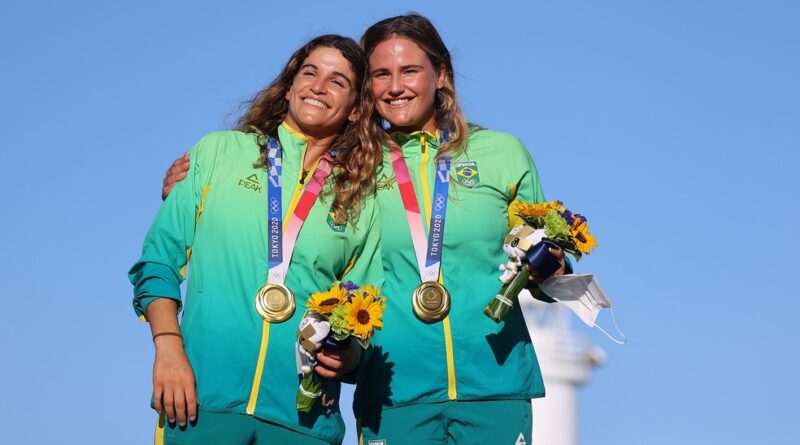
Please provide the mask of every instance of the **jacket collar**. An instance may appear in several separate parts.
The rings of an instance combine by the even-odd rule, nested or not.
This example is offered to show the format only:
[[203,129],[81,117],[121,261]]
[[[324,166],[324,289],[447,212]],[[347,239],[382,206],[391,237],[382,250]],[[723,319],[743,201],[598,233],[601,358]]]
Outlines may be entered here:
[[308,137],[303,133],[291,127],[285,122],[283,122],[278,129],[279,140],[284,151],[284,156],[298,156],[302,157],[307,145]]
[[424,146],[426,150],[432,150],[434,155],[440,144],[440,133],[438,130],[435,134],[422,130],[409,133],[398,131],[391,131],[389,134],[391,139],[399,144],[405,157],[412,155],[420,155]]

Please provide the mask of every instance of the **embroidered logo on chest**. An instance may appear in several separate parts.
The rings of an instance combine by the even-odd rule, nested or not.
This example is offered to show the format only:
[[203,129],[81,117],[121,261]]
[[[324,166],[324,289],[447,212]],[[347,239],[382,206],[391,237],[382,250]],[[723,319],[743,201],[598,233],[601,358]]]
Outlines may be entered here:
[[457,162],[453,163],[456,173],[456,179],[458,183],[466,187],[471,188],[477,186],[480,182],[479,170],[478,169],[477,162],[473,161],[466,162]]
[[331,209],[328,213],[327,222],[330,227],[333,231],[341,233],[345,231],[348,223],[338,224],[335,220],[335,213]]
[[263,190],[258,177],[255,173],[247,177],[239,180],[238,185],[239,186],[249,190],[259,193]]
[[384,190],[393,189],[396,182],[395,176],[389,177],[383,172],[376,180],[376,188],[379,190]]

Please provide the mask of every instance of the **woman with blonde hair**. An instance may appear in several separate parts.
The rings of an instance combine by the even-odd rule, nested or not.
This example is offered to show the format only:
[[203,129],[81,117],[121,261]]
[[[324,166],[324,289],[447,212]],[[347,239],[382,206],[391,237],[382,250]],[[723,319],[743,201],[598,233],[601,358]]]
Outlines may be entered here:
[[[385,276],[384,293],[392,296],[384,313],[384,328],[375,339],[375,350],[356,388],[354,407],[363,443],[410,444],[531,443],[532,420],[531,399],[544,396],[544,386],[534,350],[518,304],[499,325],[484,315],[483,309],[500,287],[497,266],[507,260],[501,245],[508,231],[508,206],[515,200],[539,202],[544,200],[538,174],[528,151],[515,136],[469,125],[456,99],[454,72],[449,52],[430,20],[415,13],[383,20],[369,27],[360,40],[369,62],[370,82],[377,112],[389,125],[390,142],[384,147],[384,160],[379,172],[378,201],[384,228],[381,243]],[[563,264],[557,273],[564,273],[563,253],[554,252]]]

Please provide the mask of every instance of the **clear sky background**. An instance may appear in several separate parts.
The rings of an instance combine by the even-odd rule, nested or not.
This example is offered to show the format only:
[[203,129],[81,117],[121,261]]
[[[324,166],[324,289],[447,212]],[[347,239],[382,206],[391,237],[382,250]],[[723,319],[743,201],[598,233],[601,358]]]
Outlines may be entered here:
[[153,352],[147,326],[134,317],[126,271],[138,257],[142,239],[159,205],[160,181],[168,164],[207,132],[231,127],[243,101],[269,82],[296,47],[317,34],[333,32],[356,36],[378,19],[414,10],[432,18],[454,55],[459,96],[471,121],[516,134],[527,144],[538,166],[547,195],[587,215],[601,246],[576,268],[594,272],[617,305],[617,318],[630,340],[624,347],[610,343],[600,332],[579,329],[607,352],[608,359],[580,392],[580,444],[795,444],[800,394],[796,321],[800,308],[798,285],[798,170],[800,142],[800,3],[792,1],[653,1],[395,2],[314,2],[90,1],[64,2],[28,0],[0,2],[0,191],[0,291],[3,315],[0,325],[0,442],[12,444],[77,443],[143,444],[151,441],[154,416],[148,406]]

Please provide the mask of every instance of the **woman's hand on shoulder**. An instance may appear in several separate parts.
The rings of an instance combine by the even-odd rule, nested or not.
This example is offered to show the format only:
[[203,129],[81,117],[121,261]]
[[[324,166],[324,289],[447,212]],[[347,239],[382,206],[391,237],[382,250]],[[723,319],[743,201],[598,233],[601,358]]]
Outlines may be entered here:
[[185,178],[186,178],[190,163],[188,152],[181,157],[176,159],[168,169],[165,174],[162,185],[162,200],[165,200],[177,182]]

